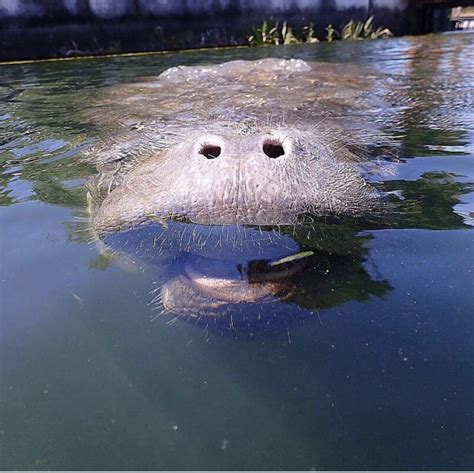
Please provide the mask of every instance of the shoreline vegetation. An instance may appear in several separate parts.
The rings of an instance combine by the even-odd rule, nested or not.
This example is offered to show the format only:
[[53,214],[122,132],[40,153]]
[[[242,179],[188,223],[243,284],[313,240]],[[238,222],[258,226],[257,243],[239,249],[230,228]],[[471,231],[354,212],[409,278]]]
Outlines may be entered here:
[[331,24],[327,25],[325,29],[325,37],[320,39],[316,35],[314,24],[310,23],[302,28],[295,28],[289,25],[285,20],[281,26],[278,22],[271,22],[267,20],[263,20],[262,25],[252,27],[251,33],[247,38],[248,46],[282,45],[310,43],[316,43],[324,40],[330,42],[334,40],[354,40],[377,39],[392,37],[393,33],[387,28],[374,25],[374,16],[372,15],[364,21],[357,21],[351,20],[338,30]]

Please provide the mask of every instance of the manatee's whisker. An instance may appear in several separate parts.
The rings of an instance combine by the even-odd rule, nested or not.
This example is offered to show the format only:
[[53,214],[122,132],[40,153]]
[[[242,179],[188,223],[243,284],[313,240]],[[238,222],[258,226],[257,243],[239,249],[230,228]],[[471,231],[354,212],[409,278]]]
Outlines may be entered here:
[[171,326],[173,325],[179,320],[180,316],[178,316],[180,315],[176,316],[170,320],[166,323],[167,326]]

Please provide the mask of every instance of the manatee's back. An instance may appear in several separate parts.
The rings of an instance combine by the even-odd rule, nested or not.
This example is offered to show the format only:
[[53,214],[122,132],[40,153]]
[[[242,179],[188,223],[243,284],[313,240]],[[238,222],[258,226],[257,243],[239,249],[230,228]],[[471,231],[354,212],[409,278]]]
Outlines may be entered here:
[[230,126],[255,120],[270,124],[307,125],[316,127],[337,126],[346,131],[361,131],[375,121],[382,107],[383,83],[375,72],[364,66],[347,64],[311,63],[296,59],[288,60],[270,58],[257,61],[233,61],[217,65],[201,66],[180,66],[171,68],[156,77],[150,77],[128,84],[112,87],[89,113],[89,119],[108,130],[139,131],[144,127],[153,127],[161,139],[174,141],[175,136],[180,137],[193,127],[205,127],[216,122],[224,123],[228,122]]

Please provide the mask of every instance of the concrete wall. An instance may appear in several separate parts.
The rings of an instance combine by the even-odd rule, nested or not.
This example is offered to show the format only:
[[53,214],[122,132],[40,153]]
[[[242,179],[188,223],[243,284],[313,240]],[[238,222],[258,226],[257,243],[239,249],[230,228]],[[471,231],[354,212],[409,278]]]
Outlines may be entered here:
[[330,23],[338,27],[350,19],[361,20],[374,13],[379,24],[389,27],[397,34],[406,33],[407,23],[404,13],[408,5],[408,0],[0,0],[0,60],[5,60],[73,55],[188,48],[194,47],[244,44],[246,35],[252,26],[267,18],[286,20],[295,26],[315,22],[317,34],[324,38],[324,27]]
[[84,17],[99,19],[115,19],[130,16],[152,16],[156,17],[213,14],[236,12],[273,14],[282,12],[309,11],[316,12],[322,9],[330,10],[367,9],[371,3],[376,8],[383,7],[389,9],[403,9],[406,5],[406,1],[394,0],[0,0],[0,18],[41,19],[51,19],[59,15],[79,18]]

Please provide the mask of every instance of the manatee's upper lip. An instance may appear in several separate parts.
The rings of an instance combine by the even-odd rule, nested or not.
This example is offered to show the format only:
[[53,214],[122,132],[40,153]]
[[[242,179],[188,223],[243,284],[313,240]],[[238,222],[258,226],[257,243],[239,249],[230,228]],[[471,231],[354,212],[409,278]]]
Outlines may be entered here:
[[111,232],[101,235],[101,239],[109,248],[150,259],[154,259],[167,254],[172,255],[189,254],[212,259],[232,261],[236,264],[245,264],[249,261],[263,259],[270,261],[277,261],[300,251],[299,246],[293,238],[287,234],[274,232],[273,229],[266,229],[234,225],[230,226],[209,226],[173,221],[167,221],[163,223],[154,221],[117,232]]

